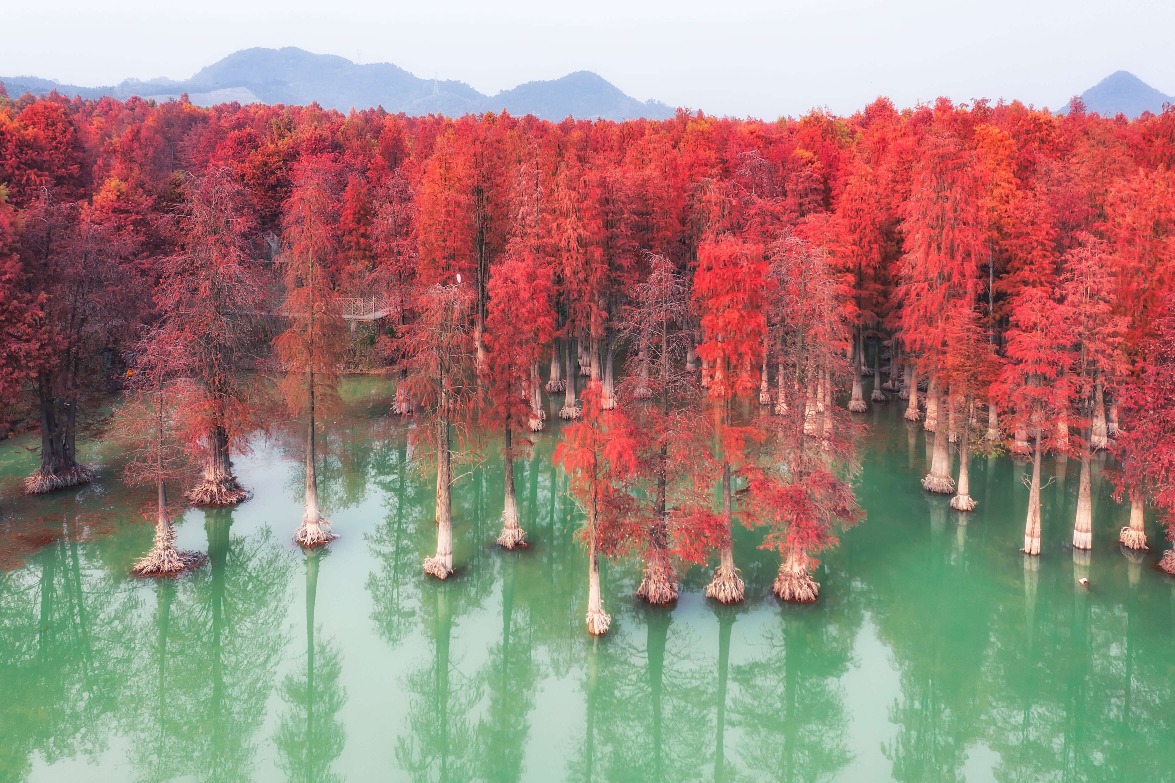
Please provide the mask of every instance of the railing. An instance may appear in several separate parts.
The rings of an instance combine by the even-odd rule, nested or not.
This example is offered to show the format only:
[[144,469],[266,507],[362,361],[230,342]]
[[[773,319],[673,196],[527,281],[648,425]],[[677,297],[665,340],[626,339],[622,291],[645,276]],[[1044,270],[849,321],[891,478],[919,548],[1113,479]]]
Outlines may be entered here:
[[341,297],[337,299],[342,317],[347,320],[377,320],[385,317],[391,312],[391,302],[385,297],[370,296],[372,297]]

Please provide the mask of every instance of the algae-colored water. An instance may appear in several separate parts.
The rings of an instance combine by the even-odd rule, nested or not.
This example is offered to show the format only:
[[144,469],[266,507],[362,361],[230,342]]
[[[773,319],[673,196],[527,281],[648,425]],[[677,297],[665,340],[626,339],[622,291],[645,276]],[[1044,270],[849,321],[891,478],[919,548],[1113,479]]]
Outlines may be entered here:
[[1128,511],[1112,502],[1106,466],[1095,465],[1095,547],[1087,566],[1068,549],[1079,465],[1047,463],[1042,557],[1019,555],[1027,493],[1024,468],[1003,457],[973,461],[974,515],[960,516],[919,488],[929,458],[924,436],[883,405],[873,411],[858,493],[868,516],[820,566],[821,602],[811,607],[780,606],[768,593],[778,560],[756,548],[756,533],[739,530],[736,558],[749,588],[745,606],[723,609],[702,599],[706,571],[691,569],[673,611],[648,609],[633,599],[639,564],[625,561],[605,568],[605,604],[613,616],[612,633],[597,641],[585,635],[586,558],[573,533],[578,517],[550,457],[556,435],[543,434],[533,457],[518,466],[518,496],[531,547],[516,554],[496,550],[502,470],[497,458],[455,470],[456,578],[441,585],[423,576],[420,563],[435,548],[431,478],[416,461],[403,424],[382,418],[390,400],[382,383],[363,380],[346,384],[347,411],[329,428],[321,477],[324,508],[342,537],[327,551],[306,556],[290,543],[301,514],[300,437],[258,438],[237,471],[255,497],[234,511],[188,511],[179,522],[179,544],[209,552],[210,565],[178,581],[143,581],[127,576],[132,562],[150,547],[152,530],[143,513],[153,493],[121,485],[117,452],[99,448],[84,455],[106,466],[94,486],[45,498],[19,498],[17,481],[35,461],[22,441],[0,444],[0,781],[410,781],[525,780],[1162,781],[1175,776],[1175,583],[1152,568],[1159,551],[1132,562],[1114,544]]

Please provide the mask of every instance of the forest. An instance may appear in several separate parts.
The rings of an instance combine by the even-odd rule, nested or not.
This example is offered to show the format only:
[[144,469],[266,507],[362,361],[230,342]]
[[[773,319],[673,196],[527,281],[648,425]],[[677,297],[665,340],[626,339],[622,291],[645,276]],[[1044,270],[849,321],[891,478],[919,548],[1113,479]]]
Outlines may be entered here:
[[[1165,545],[1146,538],[1147,514],[1175,533],[1175,110],[1130,121],[1088,114],[1077,100],[1061,115],[1016,104],[939,102],[901,111],[882,98],[848,118],[820,112],[774,122],[725,119],[682,110],[666,121],[544,121],[493,114],[455,119],[282,107],[0,97],[0,430],[39,432],[39,467],[22,484],[29,495],[86,485],[97,468],[79,459],[78,441],[108,439],[127,448],[126,480],[156,492],[154,545],[133,567],[139,577],[171,577],[206,564],[208,555],[178,548],[172,518],[183,506],[231,507],[252,497],[232,466],[254,432],[295,423],[304,435],[304,515],[289,528],[302,548],[328,547],[337,536],[319,500],[320,447],[345,373],[374,373],[395,390],[388,416],[412,420],[411,442],[435,481],[436,548],[422,570],[439,581],[455,574],[453,482],[491,448],[505,465],[499,546],[512,551],[531,544],[519,516],[514,468],[546,437],[581,514],[580,540],[588,554],[586,629],[593,636],[608,633],[599,560],[638,559],[643,570],[636,596],[652,605],[674,605],[684,568],[714,565],[705,596],[726,605],[747,599],[732,541],[736,525],[752,530],[780,562],[772,590],[782,602],[817,602],[816,565],[846,529],[864,521],[855,487],[870,406],[897,406],[934,441],[924,492],[945,496],[961,515],[975,510],[968,473],[974,456],[1006,452],[1029,465],[1023,541],[1008,541],[1008,557],[1056,555],[1041,538],[1042,455],[1081,463],[1071,547],[1082,552],[1111,539],[1091,500],[1091,466],[1098,451],[1113,454],[1115,497],[1130,508],[1129,524],[1112,534],[1127,553]],[[1158,567],[1175,576],[1175,551],[1167,548]]]

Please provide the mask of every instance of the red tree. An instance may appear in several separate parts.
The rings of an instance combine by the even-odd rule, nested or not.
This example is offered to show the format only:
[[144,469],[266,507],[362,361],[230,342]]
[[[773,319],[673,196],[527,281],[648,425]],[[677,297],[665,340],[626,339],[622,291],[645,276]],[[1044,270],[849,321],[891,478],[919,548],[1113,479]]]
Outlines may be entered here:
[[612,619],[603,608],[598,560],[600,554],[609,555],[623,538],[617,532],[632,511],[632,500],[627,484],[636,468],[638,436],[627,416],[619,410],[606,410],[601,405],[601,388],[593,383],[584,391],[582,419],[564,429],[562,442],[556,448],[554,459],[571,476],[571,490],[586,515],[579,534],[588,546],[589,592],[586,619],[588,633],[599,636],[607,633]]
[[327,156],[311,156],[300,162],[283,220],[283,240],[285,247],[285,277],[287,297],[282,309],[289,320],[288,328],[274,339],[277,358],[286,372],[281,383],[281,389],[290,412],[296,416],[305,414],[307,421],[305,460],[305,511],[302,523],[295,534],[295,542],[306,548],[324,545],[337,537],[328,521],[321,516],[318,497],[316,447],[316,415],[319,409],[336,405],[340,352],[346,338],[336,304],[333,283],[327,273],[338,252],[338,218],[336,193],[332,187],[335,172],[333,163]]
[[700,244],[692,297],[700,312],[703,340],[697,351],[704,363],[703,378],[714,413],[722,465],[722,511],[725,521],[719,566],[706,592],[724,604],[743,601],[745,590],[733,562],[733,471],[745,463],[748,441],[756,436],[754,428],[735,422],[735,409],[737,401],[750,399],[758,390],[762,352],[767,330],[767,306],[769,294],[767,263],[760,248],[727,236]]

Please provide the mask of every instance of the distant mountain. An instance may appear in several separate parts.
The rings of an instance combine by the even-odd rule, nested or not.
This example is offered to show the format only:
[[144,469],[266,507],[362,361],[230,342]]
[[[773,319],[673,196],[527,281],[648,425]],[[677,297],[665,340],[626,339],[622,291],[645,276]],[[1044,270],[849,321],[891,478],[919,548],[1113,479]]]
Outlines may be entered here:
[[186,80],[126,80],[115,86],[91,88],[68,85],[34,77],[0,77],[12,98],[27,92],[40,96],[52,91],[91,99],[109,95],[122,100],[135,95],[164,101],[186,93],[193,104],[206,105],[227,102],[303,105],[313,103],[343,111],[381,106],[391,113],[456,115],[506,110],[515,115],[531,114],[554,122],[569,117],[619,120],[637,118],[661,119],[673,116],[674,109],[657,101],[639,102],[593,72],[579,72],[551,81],[534,81],[489,97],[462,82],[421,79],[391,63],[357,64],[339,56],[314,54],[298,48],[288,47],[280,49],[251,48],[229,55]]
[[1112,74],[1080,95],[1088,112],[1110,117],[1123,114],[1130,118],[1135,118],[1147,111],[1157,114],[1161,113],[1165,104],[1175,103],[1175,99],[1148,85],[1134,75],[1126,71],[1119,71]]

